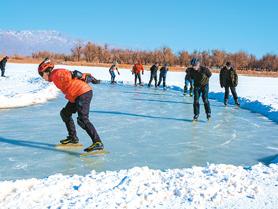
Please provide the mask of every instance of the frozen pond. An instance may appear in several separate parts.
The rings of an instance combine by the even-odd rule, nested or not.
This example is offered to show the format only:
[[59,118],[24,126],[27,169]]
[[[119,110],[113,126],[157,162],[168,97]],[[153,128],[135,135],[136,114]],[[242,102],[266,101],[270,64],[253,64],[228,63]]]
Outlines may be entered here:
[[[168,90],[164,91],[151,88],[117,85],[100,84],[94,86],[94,97],[91,106],[90,117],[104,142],[105,148],[111,153],[104,156],[83,158],[79,156],[82,150],[58,150],[53,146],[66,136],[66,129],[59,115],[60,110],[67,103],[62,95],[46,104],[0,111],[0,156],[1,160],[0,173],[0,180],[5,180],[36,177],[42,178],[56,173],[85,175],[92,170],[100,171],[125,169],[137,166],[146,166],[161,169],[190,167],[194,165],[204,166],[207,162],[212,163],[222,163],[238,165],[252,165],[257,163],[259,159],[277,154],[278,146],[278,128],[277,124],[259,115],[249,111],[232,107],[225,108],[222,103],[211,101],[212,115],[212,120],[207,123],[202,104],[199,123],[192,123],[192,97],[182,97],[181,92]],[[78,127],[78,137],[85,147],[89,145],[91,141],[84,131]]]

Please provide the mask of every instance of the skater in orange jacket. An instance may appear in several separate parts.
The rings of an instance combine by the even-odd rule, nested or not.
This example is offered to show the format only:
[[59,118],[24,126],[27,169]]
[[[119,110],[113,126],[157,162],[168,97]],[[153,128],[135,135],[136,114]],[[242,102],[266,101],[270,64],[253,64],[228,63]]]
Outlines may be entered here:
[[141,61],[137,61],[134,65],[132,69],[132,74],[135,74],[135,85],[137,85],[137,77],[139,80],[139,85],[142,85],[141,79],[141,75],[140,73],[142,70],[142,75],[144,74],[144,70],[143,65],[139,62]]
[[78,112],[77,122],[80,127],[85,130],[92,140],[92,145],[83,150],[87,152],[98,150],[103,150],[104,148],[103,144],[95,128],[89,119],[89,113],[90,103],[92,99],[93,94],[92,87],[87,83],[91,82],[96,83],[100,83],[90,74],[86,73],[82,73],[78,71],[70,71],[62,68],[54,69],[54,64],[47,58],[38,66],[38,72],[43,79],[50,82],[53,82],[57,88],[61,90],[65,96],[66,99],[69,100],[65,107],[61,110],[60,115],[66,126],[68,133],[67,139],[60,140],[61,144],[75,144],[79,142],[77,135],[75,126],[74,122],[72,118],[72,114]]

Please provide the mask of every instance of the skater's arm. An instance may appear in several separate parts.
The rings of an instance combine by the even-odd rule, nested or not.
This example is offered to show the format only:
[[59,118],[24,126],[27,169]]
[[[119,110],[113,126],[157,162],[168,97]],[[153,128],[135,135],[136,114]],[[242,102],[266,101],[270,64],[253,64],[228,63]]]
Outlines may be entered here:
[[209,78],[210,78],[212,74],[210,69],[206,67],[204,69],[205,75]]
[[118,68],[116,66],[116,70],[118,74],[119,76],[120,74]]
[[83,80],[87,83],[99,84],[100,82],[101,81],[97,79],[89,73],[83,73],[82,80]]
[[220,83],[221,88],[223,88],[224,84],[223,71],[224,70],[223,67],[220,71],[219,77]]
[[72,73],[72,77],[75,78],[85,81],[87,83],[99,84],[100,82],[100,80],[98,80],[89,73],[83,73],[79,71],[75,70]]
[[233,69],[234,75],[234,83],[233,84],[235,88],[238,84],[238,76],[236,70]]
[[144,68],[142,64],[141,66],[142,74],[144,74]]

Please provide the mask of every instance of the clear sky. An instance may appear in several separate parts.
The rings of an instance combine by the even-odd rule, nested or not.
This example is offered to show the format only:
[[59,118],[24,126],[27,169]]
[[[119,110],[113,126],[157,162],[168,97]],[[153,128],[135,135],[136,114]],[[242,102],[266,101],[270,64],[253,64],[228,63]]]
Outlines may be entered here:
[[234,52],[242,50],[255,55],[259,57],[267,53],[273,53],[278,54],[278,0],[156,0],[97,0],[49,0],[45,1],[35,0],[6,0],[1,2],[0,23],[0,29],[5,30],[29,30],[46,29],[56,30],[74,38],[85,40],[90,40],[96,43],[101,44],[107,43],[113,46],[135,49],[145,49],[150,50],[166,46],[171,48],[176,52],[183,50],[187,50],[191,52],[195,50],[203,50],[220,49],[229,52]]

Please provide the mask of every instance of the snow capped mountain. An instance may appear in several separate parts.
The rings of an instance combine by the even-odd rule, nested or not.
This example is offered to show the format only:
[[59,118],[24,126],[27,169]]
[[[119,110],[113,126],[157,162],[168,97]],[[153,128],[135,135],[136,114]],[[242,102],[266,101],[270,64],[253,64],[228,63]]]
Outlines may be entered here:
[[27,31],[13,31],[9,30],[9,31],[0,30],[0,54],[6,54],[10,55],[14,54],[25,55],[30,55],[34,52],[41,51],[49,51],[59,53],[69,53],[71,48],[79,41],[69,37],[57,31],[49,30]]

